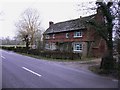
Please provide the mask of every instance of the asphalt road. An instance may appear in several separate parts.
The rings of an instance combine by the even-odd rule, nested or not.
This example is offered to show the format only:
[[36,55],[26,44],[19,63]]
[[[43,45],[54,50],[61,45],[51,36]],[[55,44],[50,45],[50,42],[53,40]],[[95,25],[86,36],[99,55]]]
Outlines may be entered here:
[[1,53],[2,51],[1,59],[2,57],[2,88],[117,88],[118,86],[118,81],[117,81],[107,78],[99,76],[89,71],[79,70],[69,67],[53,62],[48,61],[44,60],[41,60],[18,54],[17,54],[13,52],[0,50]]

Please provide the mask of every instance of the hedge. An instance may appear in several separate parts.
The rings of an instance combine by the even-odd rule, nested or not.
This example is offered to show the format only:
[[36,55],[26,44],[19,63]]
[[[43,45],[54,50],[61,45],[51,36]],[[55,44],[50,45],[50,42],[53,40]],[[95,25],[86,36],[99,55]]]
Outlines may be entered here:
[[34,55],[38,55],[43,57],[55,59],[68,59],[72,60],[77,59],[81,59],[81,54],[77,53],[70,52],[66,52],[54,51],[40,51],[36,49],[32,49],[26,50],[26,48],[24,47],[4,47],[3,45],[2,49],[14,51],[15,52],[26,53]]
[[81,59],[81,54],[77,53],[67,52],[53,51],[44,51],[40,53],[40,56],[47,57],[47,58],[60,59],[71,59],[72,60],[77,59]]

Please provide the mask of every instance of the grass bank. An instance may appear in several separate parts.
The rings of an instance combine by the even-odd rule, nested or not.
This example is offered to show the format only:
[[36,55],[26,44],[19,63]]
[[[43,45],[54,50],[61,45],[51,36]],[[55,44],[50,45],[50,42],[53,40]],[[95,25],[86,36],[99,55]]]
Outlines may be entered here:
[[88,69],[94,73],[99,75],[112,78],[117,79],[119,79],[120,81],[120,75],[117,69],[112,71],[113,72],[109,73],[99,68],[101,66],[97,65],[92,65],[94,66],[90,66]]

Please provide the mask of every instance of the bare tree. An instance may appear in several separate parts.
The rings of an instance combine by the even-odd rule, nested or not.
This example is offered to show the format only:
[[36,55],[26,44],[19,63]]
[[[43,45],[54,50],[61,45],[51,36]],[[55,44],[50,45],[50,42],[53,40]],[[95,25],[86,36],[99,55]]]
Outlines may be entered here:
[[41,50],[43,48],[42,45],[43,47],[42,42],[42,31],[38,30],[38,31],[35,35],[35,45],[38,50]]
[[[117,18],[115,19],[117,19],[117,23],[115,28],[116,30],[116,36],[119,40],[120,38],[120,1],[118,2],[116,3],[118,3],[117,10],[117,15],[116,13]],[[116,7],[115,6],[115,8],[116,8]]]
[[16,24],[16,25],[18,32],[18,37],[22,39],[21,40],[25,41],[26,43],[26,47],[28,50],[29,44],[31,48],[33,44],[34,46],[35,38],[35,34],[39,31],[41,30],[41,22],[39,12],[38,14],[37,10],[33,9],[26,9],[22,14],[21,18]]
[[96,12],[97,7],[95,3],[95,1],[91,1],[87,2],[83,2],[78,4],[78,11],[81,15],[85,16],[83,15],[87,16],[85,15],[95,14]]

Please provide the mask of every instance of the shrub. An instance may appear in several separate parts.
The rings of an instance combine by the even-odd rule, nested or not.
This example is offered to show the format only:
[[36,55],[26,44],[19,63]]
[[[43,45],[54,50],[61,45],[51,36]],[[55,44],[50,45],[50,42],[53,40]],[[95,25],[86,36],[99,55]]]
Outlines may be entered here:
[[2,49],[9,50],[14,50],[14,49],[13,45],[12,47],[8,47],[2,46]]
[[28,54],[39,55],[40,53],[40,51],[36,49],[29,49],[28,52]]
[[58,59],[68,59],[72,60],[77,59],[81,59],[81,54],[77,53],[67,52],[53,51],[42,51],[41,53],[40,51],[40,56],[41,56],[49,58]]
[[26,53],[27,51],[25,47],[13,47],[15,46],[8,47],[2,46],[2,49],[9,50],[9,51],[13,51],[22,53]]
[[22,53],[26,53],[34,55],[39,55],[43,57],[57,59],[68,59],[72,60],[77,59],[81,59],[81,54],[77,53],[70,52],[66,52],[54,51],[40,51],[36,49],[30,49],[28,50],[24,47],[13,47],[15,46],[9,47],[4,47],[3,45],[2,49],[13,51]]
[[24,47],[16,47],[14,51],[17,52],[23,53],[27,53],[27,49]]

